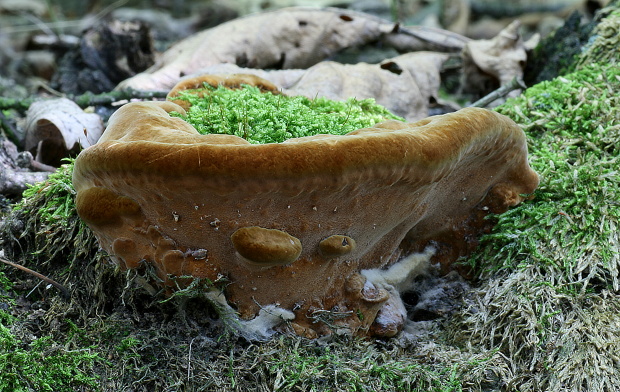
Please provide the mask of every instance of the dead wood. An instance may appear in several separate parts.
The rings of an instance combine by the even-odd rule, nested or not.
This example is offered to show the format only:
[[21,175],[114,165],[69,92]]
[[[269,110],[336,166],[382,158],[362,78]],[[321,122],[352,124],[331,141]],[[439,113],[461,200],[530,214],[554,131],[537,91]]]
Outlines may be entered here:
[[[78,95],[67,94],[63,97],[70,99],[83,109],[90,106],[110,105],[120,101],[136,99],[144,99],[148,100],[157,99],[164,99],[169,91],[142,91],[131,89],[117,90],[99,94],[94,94],[89,92]],[[24,112],[29,108],[32,103],[42,98],[34,98],[18,99],[0,96],[0,110],[6,110],[13,109]]]
[[11,196],[18,196],[30,185],[47,179],[50,171],[33,171],[29,170],[33,160],[30,153],[18,153],[17,147],[10,141],[0,137],[0,194]]
[[522,79],[518,77],[514,77],[510,82],[506,84],[501,86],[501,87],[475,102],[470,105],[472,107],[478,107],[482,108],[486,107],[493,102],[498,99],[503,98],[513,91],[519,89],[525,90],[527,87]]

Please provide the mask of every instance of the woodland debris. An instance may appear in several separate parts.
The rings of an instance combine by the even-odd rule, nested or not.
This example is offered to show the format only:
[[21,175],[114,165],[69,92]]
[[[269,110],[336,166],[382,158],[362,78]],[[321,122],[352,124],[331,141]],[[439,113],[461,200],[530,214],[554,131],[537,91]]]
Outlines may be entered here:
[[401,50],[443,49],[443,51],[459,51],[469,39],[450,32],[420,28],[402,28],[397,24],[363,13],[332,8],[321,9],[303,8],[287,8],[276,11],[257,14],[234,20],[196,34],[176,44],[163,54],[151,68],[121,83],[117,89],[130,88],[145,90],[172,88],[184,75],[192,74],[200,69],[222,63],[229,63],[248,68],[281,69],[307,68],[346,48],[382,41]]
[[305,70],[264,70],[239,67],[233,64],[220,64],[202,69],[195,74],[180,80],[191,80],[197,75],[252,74],[274,83],[281,92],[287,95],[302,95],[310,98],[323,97],[334,100],[345,100],[351,97],[358,99],[374,98],[378,104],[385,107],[393,113],[410,121],[421,119],[429,115],[429,103],[438,100],[439,90],[441,80],[440,71],[449,54],[430,52],[414,52],[388,59],[378,64],[359,63],[355,64],[342,64],[330,61],[323,61]]
[[463,92],[479,95],[483,95],[501,86],[509,83],[515,77],[522,79],[527,57],[527,48],[519,33],[520,23],[517,19],[491,40],[474,40],[466,44],[462,52],[463,62]]
[[72,94],[80,94],[85,92],[100,93],[110,91],[121,81],[130,77],[146,69],[154,63],[154,49],[147,24],[136,22],[113,20],[108,23],[101,23],[87,30],[82,36],[78,47],[70,51],[60,60],[58,71],[52,79],[52,86],[61,91]]
[[60,166],[61,160],[72,153],[76,154],[80,150],[96,143],[104,129],[102,118],[95,113],[86,113],[74,102],[65,98],[47,100],[37,101],[32,104],[27,112],[25,128],[26,133],[25,144],[25,149],[35,155],[35,159],[40,162],[54,166]]
[[0,194],[10,196],[19,196],[28,186],[46,179],[49,174],[49,171],[31,171],[29,165],[32,160],[30,153],[18,153],[17,147],[13,143],[6,139],[0,137]]
[[239,13],[231,7],[232,4],[221,2],[213,2],[209,1],[191,5],[193,9],[187,17],[181,17],[177,14],[173,16],[170,12],[158,9],[143,9],[124,7],[116,9],[111,12],[111,18],[123,21],[142,22],[146,24],[150,27],[150,32],[155,42],[155,47],[159,50],[161,46],[164,50],[172,43],[184,38],[200,30],[213,27],[224,22],[238,17]]
[[[80,108],[86,108],[90,106],[107,105],[112,105],[127,100],[143,100],[162,99],[166,97],[168,91],[142,91],[130,89],[124,90],[116,90],[104,93],[94,94],[89,92],[78,95],[69,94],[63,97],[74,101]],[[0,110],[4,110],[13,109],[24,112],[35,102],[44,99],[36,98],[29,98],[19,99],[0,96]]]
[[52,285],[58,289],[59,289],[62,295],[65,299],[69,299],[71,295],[68,289],[59,283],[52,279],[46,276],[24,266],[20,264],[15,263],[0,257],[0,262],[25,272],[42,280],[47,283]]
[[511,92],[518,89],[526,89],[527,87],[521,78],[514,77],[509,83],[502,86],[501,87],[475,102],[470,105],[472,107],[479,107],[483,108],[486,107],[494,101],[498,99],[503,98]]

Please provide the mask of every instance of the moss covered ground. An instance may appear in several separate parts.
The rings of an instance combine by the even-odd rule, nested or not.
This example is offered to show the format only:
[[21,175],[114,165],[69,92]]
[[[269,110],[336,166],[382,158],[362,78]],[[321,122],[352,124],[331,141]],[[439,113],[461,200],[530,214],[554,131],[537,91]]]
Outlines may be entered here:
[[[0,390],[167,391],[548,391],[615,391],[620,383],[620,244],[618,230],[620,214],[620,101],[620,72],[614,60],[580,65],[574,72],[537,85],[497,109],[521,125],[528,137],[531,164],[542,178],[534,198],[501,215],[493,232],[483,238],[477,252],[465,261],[478,271],[471,291],[464,295],[458,312],[432,320],[411,321],[407,332],[397,339],[370,341],[337,336],[329,341],[315,341],[279,335],[266,342],[248,342],[232,334],[207,307],[204,298],[181,296],[165,302],[139,288],[140,274],[119,272],[107,264],[90,233],[82,227],[71,208],[66,208],[73,191],[61,174],[33,188],[5,221],[2,234],[5,256],[48,275],[72,291],[70,300],[63,299],[54,288],[11,268],[0,266],[0,367]],[[44,212],[51,196],[55,205],[53,214]]]
[[498,350],[510,360],[515,372],[511,386],[520,391],[555,390],[612,391],[620,384],[620,322],[619,307],[620,236],[618,232],[620,221],[620,150],[617,142],[620,138],[620,97],[620,69],[613,65],[594,65],[530,88],[519,98],[509,101],[497,110],[519,122],[528,135],[531,166],[541,175],[541,184],[535,193],[535,198],[501,215],[493,232],[482,239],[480,249],[468,260],[480,270],[479,285],[470,299],[471,303],[455,320],[454,341],[467,346]]

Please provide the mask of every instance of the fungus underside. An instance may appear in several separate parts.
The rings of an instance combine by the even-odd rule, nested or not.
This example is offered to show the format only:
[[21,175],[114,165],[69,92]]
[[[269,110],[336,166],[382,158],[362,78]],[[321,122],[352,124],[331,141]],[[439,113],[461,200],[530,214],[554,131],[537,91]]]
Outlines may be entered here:
[[344,101],[336,101],[321,97],[312,99],[302,96],[289,96],[264,92],[256,87],[244,85],[239,89],[230,89],[222,86],[216,87],[205,85],[209,94],[201,95],[196,92],[205,90],[188,90],[181,92],[178,98],[188,101],[191,105],[185,117],[175,112],[170,114],[180,117],[195,127],[200,134],[226,134],[239,136],[254,144],[278,143],[293,138],[325,134],[342,135],[361,128],[370,127],[379,122],[390,119],[404,120],[390,113],[387,109],[375,103],[374,99],[358,100],[352,97]]

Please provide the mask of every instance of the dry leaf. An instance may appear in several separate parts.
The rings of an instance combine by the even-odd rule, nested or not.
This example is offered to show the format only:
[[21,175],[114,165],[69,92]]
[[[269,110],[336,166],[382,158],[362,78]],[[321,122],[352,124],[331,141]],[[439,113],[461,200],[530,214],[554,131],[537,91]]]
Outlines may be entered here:
[[[477,40],[467,43],[463,51],[463,70],[465,81],[463,88],[465,92],[483,95],[500,86],[509,83],[514,77],[523,78],[523,69],[527,60],[526,47],[519,33],[520,22],[515,20],[491,40]],[[511,95],[520,94],[516,89]]]
[[31,105],[27,113],[25,130],[26,129],[25,149],[33,153],[37,161],[54,166],[59,166],[62,158],[69,156],[70,152],[77,152],[82,148],[95,144],[103,132],[104,127],[101,118],[96,114],[86,113],[76,104],[67,98],[59,98],[35,102]]
[[307,68],[347,47],[362,45],[391,37],[400,37],[395,42],[400,50],[422,49],[426,47],[442,47],[448,50],[461,50],[466,39],[460,40],[453,34],[448,37],[437,31],[402,29],[393,23],[364,13],[338,9],[289,8],[281,10],[252,15],[225,23],[194,35],[178,43],[162,55],[152,68],[123,82],[116,89],[130,88],[145,90],[170,89],[184,76],[206,67],[223,63],[235,64],[241,67],[280,69]]
[[441,66],[449,58],[448,54],[428,52],[416,52],[386,60],[379,64],[369,64],[363,63],[352,65],[348,65],[331,62],[322,62],[308,69],[296,84],[282,92],[291,95],[303,95],[311,98],[320,96],[336,100],[344,100],[350,97],[359,99],[374,98],[376,102],[384,106],[394,113],[405,118],[409,121],[417,120],[427,117],[429,101],[437,96],[441,80],[440,75]]
[[361,99],[372,98],[392,112],[411,121],[421,119],[428,116],[428,103],[433,99],[437,99],[438,90],[440,85],[440,69],[449,56],[448,54],[429,52],[416,52],[386,60],[379,64],[362,63],[350,65],[327,61],[322,62],[304,70],[266,70],[242,68],[232,64],[220,64],[202,69],[186,78],[192,78],[198,75],[213,74],[235,74],[239,73],[256,75],[273,83],[286,95],[302,95],[309,98],[322,97],[337,100],[345,100],[351,97]]

